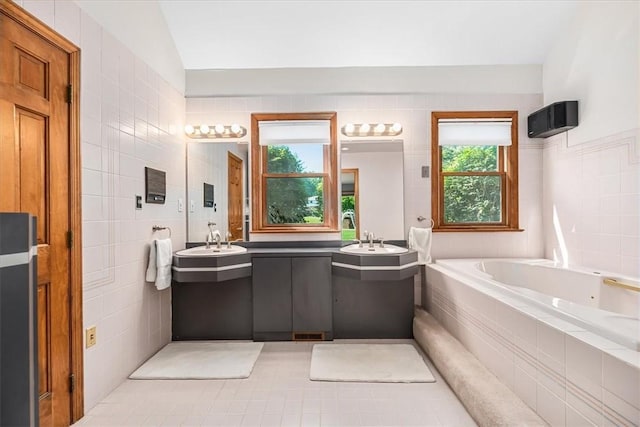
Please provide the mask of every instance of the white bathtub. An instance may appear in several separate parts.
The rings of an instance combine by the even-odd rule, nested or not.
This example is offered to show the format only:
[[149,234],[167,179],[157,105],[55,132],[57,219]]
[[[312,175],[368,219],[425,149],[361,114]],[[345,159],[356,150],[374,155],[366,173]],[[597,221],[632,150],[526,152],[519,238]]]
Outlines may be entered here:
[[451,259],[437,261],[435,265],[455,275],[462,275],[471,280],[475,286],[483,287],[491,292],[496,291],[521,300],[614,342],[636,351],[640,351],[640,292],[625,289],[604,284],[604,279],[613,278],[638,287],[637,280],[603,272],[563,268],[556,266],[551,260],[493,259]]

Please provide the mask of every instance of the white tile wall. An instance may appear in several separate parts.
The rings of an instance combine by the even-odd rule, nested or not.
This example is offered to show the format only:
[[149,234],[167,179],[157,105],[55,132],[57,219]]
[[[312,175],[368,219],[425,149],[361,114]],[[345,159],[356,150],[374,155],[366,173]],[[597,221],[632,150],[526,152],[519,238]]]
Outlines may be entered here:
[[[545,140],[543,167],[543,202],[545,257],[565,261],[569,264],[604,270],[634,277],[640,277],[640,130],[633,130],[597,140],[569,147],[566,132]],[[555,208],[557,220],[554,225],[553,213]]]
[[[177,197],[185,198],[184,168],[185,145],[180,130],[184,126],[184,95],[172,87],[79,8],[75,2],[62,0],[50,1],[18,1],[23,7],[81,48],[81,144],[83,230],[83,322],[85,327],[97,325],[97,345],[84,352],[85,410],[89,410],[117,386],[140,364],[170,339],[170,291],[157,291],[152,284],[144,282],[148,244],[152,236],[151,227],[155,224],[171,227],[173,244],[177,248],[184,247],[185,235],[184,213],[177,212]],[[166,171],[168,195],[166,205],[143,204],[143,210],[134,210],[135,194],[144,195],[144,166]]]
[[[437,233],[434,237],[432,252],[435,258],[486,256],[506,256],[541,257],[543,251],[541,209],[541,184],[542,154],[541,145],[526,137],[526,116],[542,104],[541,94],[505,95],[482,95],[408,94],[404,95],[333,95],[279,96],[223,98],[187,98],[187,121],[191,123],[236,122],[250,129],[250,113],[265,112],[317,111],[338,111],[338,127],[349,122],[399,122],[403,124],[404,156],[404,229],[406,238],[409,227],[426,225],[417,221],[418,216],[430,217],[430,178],[421,178],[421,166],[430,166],[430,111],[443,110],[519,110],[520,172],[520,223],[525,232],[484,234],[480,233]],[[486,241],[489,236],[496,243],[487,248]],[[388,238],[401,238],[401,236],[384,236]]]

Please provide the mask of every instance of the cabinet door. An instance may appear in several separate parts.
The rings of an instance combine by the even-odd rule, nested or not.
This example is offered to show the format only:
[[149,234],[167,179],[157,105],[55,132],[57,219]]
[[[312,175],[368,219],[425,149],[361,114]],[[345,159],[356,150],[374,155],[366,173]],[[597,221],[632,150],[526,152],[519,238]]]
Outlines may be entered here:
[[332,298],[331,275],[331,257],[301,257],[292,259],[292,267],[291,271],[292,281],[293,309],[293,330],[302,332],[323,331],[332,331]]
[[253,267],[253,322],[254,332],[292,332],[291,258],[262,258],[254,257],[252,261]]

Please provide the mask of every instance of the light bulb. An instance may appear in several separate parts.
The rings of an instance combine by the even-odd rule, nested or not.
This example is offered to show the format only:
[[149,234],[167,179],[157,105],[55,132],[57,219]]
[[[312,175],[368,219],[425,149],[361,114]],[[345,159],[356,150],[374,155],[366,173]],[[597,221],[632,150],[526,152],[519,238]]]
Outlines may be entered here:
[[370,130],[370,125],[366,123],[360,125],[359,132],[361,134],[367,134]]
[[209,132],[209,126],[205,124],[201,124],[199,127],[201,134],[208,134]]
[[345,134],[349,135],[353,133],[355,128],[354,124],[353,123],[349,123],[344,126],[344,130]]
[[186,125],[184,129],[186,134],[188,135],[192,135],[195,131],[194,127],[191,125]]
[[216,133],[219,134],[225,133],[224,132],[225,128],[224,125],[220,124],[216,124],[214,128]]
[[386,128],[385,124],[381,123],[380,123],[376,125],[374,129],[375,129],[375,132],[380,134],[384,132]]
[[402,126],[401,124],[396,122],[397,123],[393,123],[392,127],[391,125],[391,130],[396,134],[401,132],[402,130]]
[[241,133],[241,126],[238,124],[235,123],[231,125],[231,132],[237,135]]

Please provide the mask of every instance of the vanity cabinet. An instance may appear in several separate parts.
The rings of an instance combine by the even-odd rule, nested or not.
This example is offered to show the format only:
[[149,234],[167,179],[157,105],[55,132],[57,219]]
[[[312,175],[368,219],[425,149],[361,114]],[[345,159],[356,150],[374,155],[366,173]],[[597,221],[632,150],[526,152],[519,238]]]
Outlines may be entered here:
[[252,285],[253,297],[253,339],[257,341],[290,340],[295,337],[332,339],[332,295],[331,272],[331,254],[326,256],[278,257],[254,257]]

